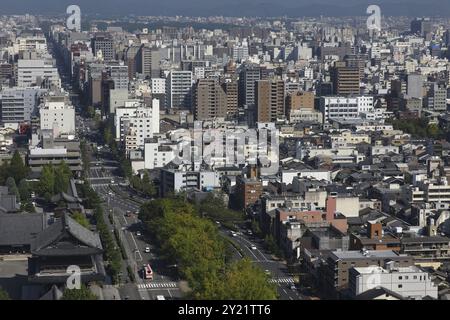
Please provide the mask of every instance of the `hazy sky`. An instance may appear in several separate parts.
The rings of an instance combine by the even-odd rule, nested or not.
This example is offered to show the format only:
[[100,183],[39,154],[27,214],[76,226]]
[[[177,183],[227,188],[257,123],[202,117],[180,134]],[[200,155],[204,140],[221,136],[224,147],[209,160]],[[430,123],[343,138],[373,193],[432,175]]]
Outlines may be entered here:
[[369,4],[379,4],[383,14],[388,15],[422,16],[427,15],[450,16],[450,0],[0,0],[0,14],[41,13],[64,13],[66,7],[70,4],[78,4],[83,12],[106,14],[131,14],[154,15],[186,15],[205,16],[214,15],[237,16],[278,16],[285,15],[297,17],[302,16],[337,15],[365,15],[365,10]]

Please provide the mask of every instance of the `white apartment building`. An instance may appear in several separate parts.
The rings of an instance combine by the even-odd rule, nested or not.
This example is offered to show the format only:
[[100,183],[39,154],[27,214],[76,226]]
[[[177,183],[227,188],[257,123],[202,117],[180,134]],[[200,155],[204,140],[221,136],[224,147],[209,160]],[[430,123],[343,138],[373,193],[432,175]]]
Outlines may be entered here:
[[192,96],[193,80],[191,71],[171,71],[167,77],[166,82],[166,108],[170,108],[186,110],[190,110],[192,106]]
[[57,68],[52,65],[54,64],[43,59],[35,60],[18,60],[18,64],[17,87],[31,87],[35,85],[40,86],[46,81],[46,88],[52,85],[58,88],[62,87],[61,86],[61,81],[58,72]]
[[233,60],[241,62],[247,60],[249,57],[249,51],[248,44],[245,42],[241,44],[243,45],[235,45],[233,48]]
[[[116,108],[115,116],[114,120],[115,124],[115,137],[117,141],[127,141],[129,145],[129,149],[127,151],[139,148],[143,148],[144,146],[145,139],[153,138],[154,133],[159,133],[160,116],[159,118],[159,100],[153,98],[151,107],[144,106],[139,103],[126,104],[125,107]],[[128,137],[130,136],[134,136],[136,138]]]
[[206,190],[220,187],[220,174],[215,171],[187,171],[168,169],[162,169],[161,172],[161,191],[163,197],[170,193],[176,193],[188,189],[193,188],[201,190]]
[[373,97],[365,96],[359,96],[357,97],[321,97],[320,102],[320,110],[323,115],[323,121],[328,122],[333,119],[336,120],[348,120],[361,118],[362,114],[369,114],[374,112],[373,101]]
[[151,90],[152,94],[165,94],[166,90],[166,79],[162,78],[152,78],[151,81]]
[[150,169],[161,168],[171,162],[175,157],[175,153],[173,149],[177,145],[172,144],[162,144],[155,141],[150,142],[145,142],[144,149],[144,169]]
[[62,134],[75,134],[75,110],[73,106],[67,105],[65,101],[46,101],[40,108],[39,112],[40,116],[40,129],[43,130],[48,129],[54,131],[54,136],[56,137]]
[[438,287],[433,283],[430,275],[426,272],[416,266],[402,267],[395,267],[393,262],[387,262],[385,268],[378,266],[360,267],[349,269],[349,287],[353,296],[356,296],[369,290],[378,287],[383,287],[406,298],[420,300],[427,296],[438,299]]

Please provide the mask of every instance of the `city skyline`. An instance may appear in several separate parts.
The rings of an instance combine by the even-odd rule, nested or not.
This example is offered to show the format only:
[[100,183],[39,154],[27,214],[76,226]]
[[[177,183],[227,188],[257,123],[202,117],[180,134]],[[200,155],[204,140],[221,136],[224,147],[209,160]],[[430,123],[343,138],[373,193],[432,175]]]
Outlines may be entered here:
[[30,0],[21,0],[10,3],[2,0],[0,4],[4,6],[2,14],[54,14],[63,13],[66,7],[72,4],[79,5],[83,11],[90,14],[109,15],[127,15],[131,14],[142,15],[162,15],[171,16],[175,15],[190,16],[228,16],[232,17],[245,16],[275,17],[280,16],[296,17],[309,16],[363,16],[367,7],[371,5],[380,5],[383,15],[392,16],[429,16],[450,17],[450,3],[445,3],[440,0],[421,1],[417,0],[345,0],[341,1],[329,0],[320,0],[312,2],[307,0],[282,0],[275,3],[265,0],[233,0],[225,2],[214,0],[195,0],[191,1],[175,0],[169,0],[162,2],[155,0],[130,0],[125,2],[117,0],[108,1],[108,6],[105,1],[69,0],[60,1],[56,4],[51,0],[42,0],[38,2]]

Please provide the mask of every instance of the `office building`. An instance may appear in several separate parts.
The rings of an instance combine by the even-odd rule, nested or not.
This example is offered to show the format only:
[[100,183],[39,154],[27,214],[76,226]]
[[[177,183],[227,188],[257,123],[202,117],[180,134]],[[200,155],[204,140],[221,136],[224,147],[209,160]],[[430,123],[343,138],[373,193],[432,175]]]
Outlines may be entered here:
[[32,116],[37,114],[37,108],[40,103],[40,98],[47,90],[36,87],[28,88],[21,88],[17,87],[15,88],[4,88],[0,93],[0,100],[1,122],[4,124],[14,125],[12,126],[17,127],[20,123],[31,121]]
[[91,40],[91,46],[92,52],[94,56],[99,56],[101,52],[101,54],[102,58],[103,56],[104,61],[110,61],[115,60],[115,54],[114,41],[111,36],[111,35],[105,33],[103,34],[96,34]]
[[331,69],[330,74],[333,85],[333,93],[336,95],[360,95],[360,71],[359,67],[353,67],[347,66],[346,62],[336,62],[334,67]]
[[41,59],[37,60],[27,60],[19,59],[17,67],[17,87],[28,87],[37,86],[47,88],[61,88],[61,81],[58,72],[57,68],[53,66],[53,62]]

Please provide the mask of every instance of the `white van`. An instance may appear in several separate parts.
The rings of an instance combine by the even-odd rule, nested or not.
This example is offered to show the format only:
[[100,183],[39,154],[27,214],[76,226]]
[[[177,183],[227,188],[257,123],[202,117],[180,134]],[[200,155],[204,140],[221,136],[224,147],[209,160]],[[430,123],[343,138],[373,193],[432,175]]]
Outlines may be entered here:
[[156,298],[156,300],[165,300],[165,297],[162,295],[158,295]]

